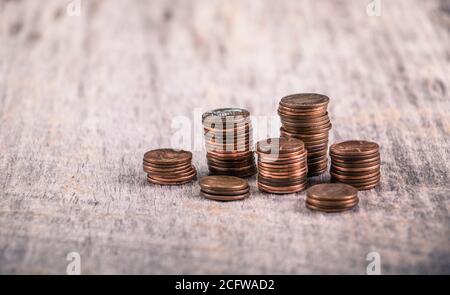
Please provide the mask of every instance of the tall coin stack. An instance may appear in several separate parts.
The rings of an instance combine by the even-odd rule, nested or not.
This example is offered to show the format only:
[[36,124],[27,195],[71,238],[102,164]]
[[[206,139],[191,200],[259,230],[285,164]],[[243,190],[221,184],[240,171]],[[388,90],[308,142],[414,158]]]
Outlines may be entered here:
[[328,147],[328,134],[332,126],[327,111],[329,100],[328,96],[317,94],[294,94],[282,98],[279,104],[278,113],[280,115],[282,126],[280,129],[281,136],[300,139],[304,142],[308,155],[307,159],[308,167],[308,176],[317,176],[322,174],[327,171],[328,161],[327,155]]
[[331,175],[332,181],[346,183],[360,190],[368,190],[374,188],[379,184],[381,176],[380,169],[381,162],[378,144],[373,142],[357,140],[352,140],[334,144],[330,147],[331,165],[330,173]]
[[258,142],[256,148],[258,156],[258,168],[257,183],[259,190],[266,192],[278,194],[283,194],[294,193],[305,189],[307,182],[307,174],[308,168],[306,162],[307,153],[303,142],[297,139],[291,138],[273,138],[264,140]]
[[256,168],[254,154],[252,150],[253,143],[252,138],[252,128],[250,114],[247,110],[236,108],[223,108],[204,113],[202,117],[205,139],[205,145],[207,152],[207,161],[209,170],[211,175],[227,175],[241,177],[248,177],[256,174]]

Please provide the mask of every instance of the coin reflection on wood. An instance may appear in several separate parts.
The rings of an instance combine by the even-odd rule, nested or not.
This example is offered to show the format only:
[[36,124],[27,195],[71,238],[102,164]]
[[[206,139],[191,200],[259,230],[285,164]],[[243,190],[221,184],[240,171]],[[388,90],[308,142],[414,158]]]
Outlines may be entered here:
[[349,210],[355,207],[359,203],[359,199],[357,194],[358,190],[352,186],[342,183],[324,183],[322,184],[314,185],[307,190],[306,207],[312,210],[327,212],[339,212]]
[[247,177],[256,174],[256,168],[254,154],[251,149],[253,144],[252,139],[252,127],[250,118],[250,114],[246,109],[232,108],[223,108],[204,113],[202,117],[205,139],[205,145],[207,152],[207,163],[211,175],[228,175],[240,177]]
[[379,183],[381,178],[381,174],[380,170],[381,164],[379,149],[379,145],[373,142],[358,140],[352,140],[334,144],[330,147],[331,165],[330,173],[331,175],[332,181],[346,183],[360,190],[368,190],[376,187]]
[[306,186],[308,169],[306,164],[307,152],[302,141],[292,138],[272,138],[257,142],[256,150],[258,155],[258,168],[257,183],[258,187],[261,191],[278,194],[283,194],[294,193],[303,190]]
[[240,200],[246,198],[250,195],[250,191],[248,183],[246,180],[237,177],[224,175],[214,175],[212,176],[207,176],[202,178],[199,183],[201,188],[200,195],[206,198],[218,201],[233,201]]
[[303,141],[308,152],[308,156],[307,160],[308,166],[308,176],[315,176],[323,174],[327,170],[328,164],[327,152],[328,150],[328,134],[332,126],[328,114],[327,109],[329,101],[328,97],[324,95],[308,93],[302,94],[294,94],[282,98],[279,104],[278,113],[280,117],[282,125],[280,132],[281,136],[293,138],[297,138]]
[[177,185],[191,182],[196,176],[196,170],[192,163],[192,153],[187,151],[170,149],[155,149],[157,150],[152,150],[145,153],[143,161],[143,169],[147,174],[147,179],[150,183],[164,185]]

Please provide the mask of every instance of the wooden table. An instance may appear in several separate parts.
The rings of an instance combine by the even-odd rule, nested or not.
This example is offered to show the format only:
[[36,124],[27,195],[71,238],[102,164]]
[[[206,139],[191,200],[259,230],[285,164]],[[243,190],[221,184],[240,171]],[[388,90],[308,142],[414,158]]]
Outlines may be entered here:
[[[52,0],[46,1],[0,1],[0,273],[65,274],[70,251],[80,253],[82,274],[318,274],[322,273],[365,274],[370,251],[380,253],[382,274],[450,273],[450,6],[448,1],[381,0],[381,10],[367,1],[165,1],[80,0],[81,10],[77,10],[77,1]],[[171,146],[175,136],[193,136],[190,146],[200,178],[208,173],[202,143],[200,119],[202,112],[218,107],[233,106],[247,108],[260,124],[255,130],[255,139],[278,135],[277,103],[282,96],[297,92],[316,92],[330,95],[331,142],[347,139],[368,139],[380,143],[382,156],[382,184],[377,189],[360,193],[361,202],[355,211],[338,214],[313,213],[304,206],[305,193],[280,196],[260,193],[255,186],[255,178],[250,178],[251,196],[243,202],[222,203],[205,200],[198,196],[198,183],[175,187],[149,185],[141,168],[144,151],[154,148]],[[328,174],[310,180],[314,183],[330,180]],[[264,120],[272,122],[266,129]]]

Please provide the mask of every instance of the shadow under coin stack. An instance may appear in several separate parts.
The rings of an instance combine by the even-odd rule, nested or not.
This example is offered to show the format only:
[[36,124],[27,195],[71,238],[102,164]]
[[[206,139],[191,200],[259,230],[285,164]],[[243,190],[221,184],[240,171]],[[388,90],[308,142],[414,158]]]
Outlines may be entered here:
[[257,183],[260,190],[265,192],[279,194],[285,194],[298,192],[306,188],[307,180],[307,174],[308,168],[306,162],[307,153],[303,142],[297,139],[291,138],[273,138],[265,140],[259,141],[256,146],[258,157],[258,168]]
[[243,179],[237,177],[224,175],[216,175],[212,176],[208,176],[204,177],[200,180],[200,184],[201,188],[200,195],[208,199],[219,201],[233,201],[240,200],[246,198],[250,195],[250,189],[247,181]]
[[252,139],[252,129],[250,115],[247,110],[236,108],[223,108],[204,113],[202,119],[205,137],[205,145],[207,152],[207,164],[211,175],[228,175],[240,177],[248,177],[256,174],[256,169],[254,153],[251,149],[253,144]]
[[332,181],[346,183],[360,190],[368,190],[374,188],[379,184],[381,176],[380,169],[381,162],[380,158],[379,147],[377,143],[366,141],[347,141],[335,144],[330,147],[331,165],[330,173]]
[[177,185],[187,183],[193,180],[196,176],[196,170],[192,163],[192,153],[187,151],[170,149],[157,149],[145,153],[143,161],[143,170],[148,174],[147,177],[148,182],[155,184],[166,185]]
[[325,183],[312,186],[307,190],[306,207],[312,210],[327,212],[339,212],[352,209],[359,203],[358,193],[357,189],[349,185],[341,183]]
[[327,171],[328,163],[327,153],[328,149],[328,134],[332,126],[327,111],[329,100],[328,96],[317,94],[294,94],[282,98],[279,104],[278,113],[280,115],[282,126],[280,129],[281,136],[294,138],[298,138],[304,142],[308,155],[307,159],[308,165],[308,176],[317,176],[322,174]]

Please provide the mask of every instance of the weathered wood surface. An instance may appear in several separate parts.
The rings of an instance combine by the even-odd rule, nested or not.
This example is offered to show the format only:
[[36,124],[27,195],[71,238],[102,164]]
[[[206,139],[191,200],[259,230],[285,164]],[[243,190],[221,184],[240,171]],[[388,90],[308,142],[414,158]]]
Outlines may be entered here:
[[[450,6],[449,1],[382,1],[381,17],[369,17],[366,13],[366,1],[88,1],[82,1],[82,16],[66,16],[67,1],[2,0],[0,8],[0,273],[64,274],[67,266],[66,255],[72,251],[80,252],[83,274],[150,274],[347,273],[365,274],[366,254],[374,250],[381,255],[382,273],[450,273]],[[276,106],[280,97],[290,92],[323,92],[332,98],[330,113],[333,123],[331,141],[359,138],[377,141],[382,147],[382,185],[375,190],[360,193],[361,202],[357,211],[340,214],[311,213],[304,207],[305,193],[277,196],[259,193],[255,188],[255,178],[251,179],[252,196],[243,202],[219,203],[198,198],[198,183],[177,187],[160,187],[147,184],[141,167],[142,155],[147,149],[170,145],[171,117],[181,115],[193,118],[195,109],[202,111],[221,106],[245,106],[256,116],[276,116]],[[204,153],[197,151],[193,159],[202,177],[207,173]],[[326,175],[316,181],[328,180]]]

